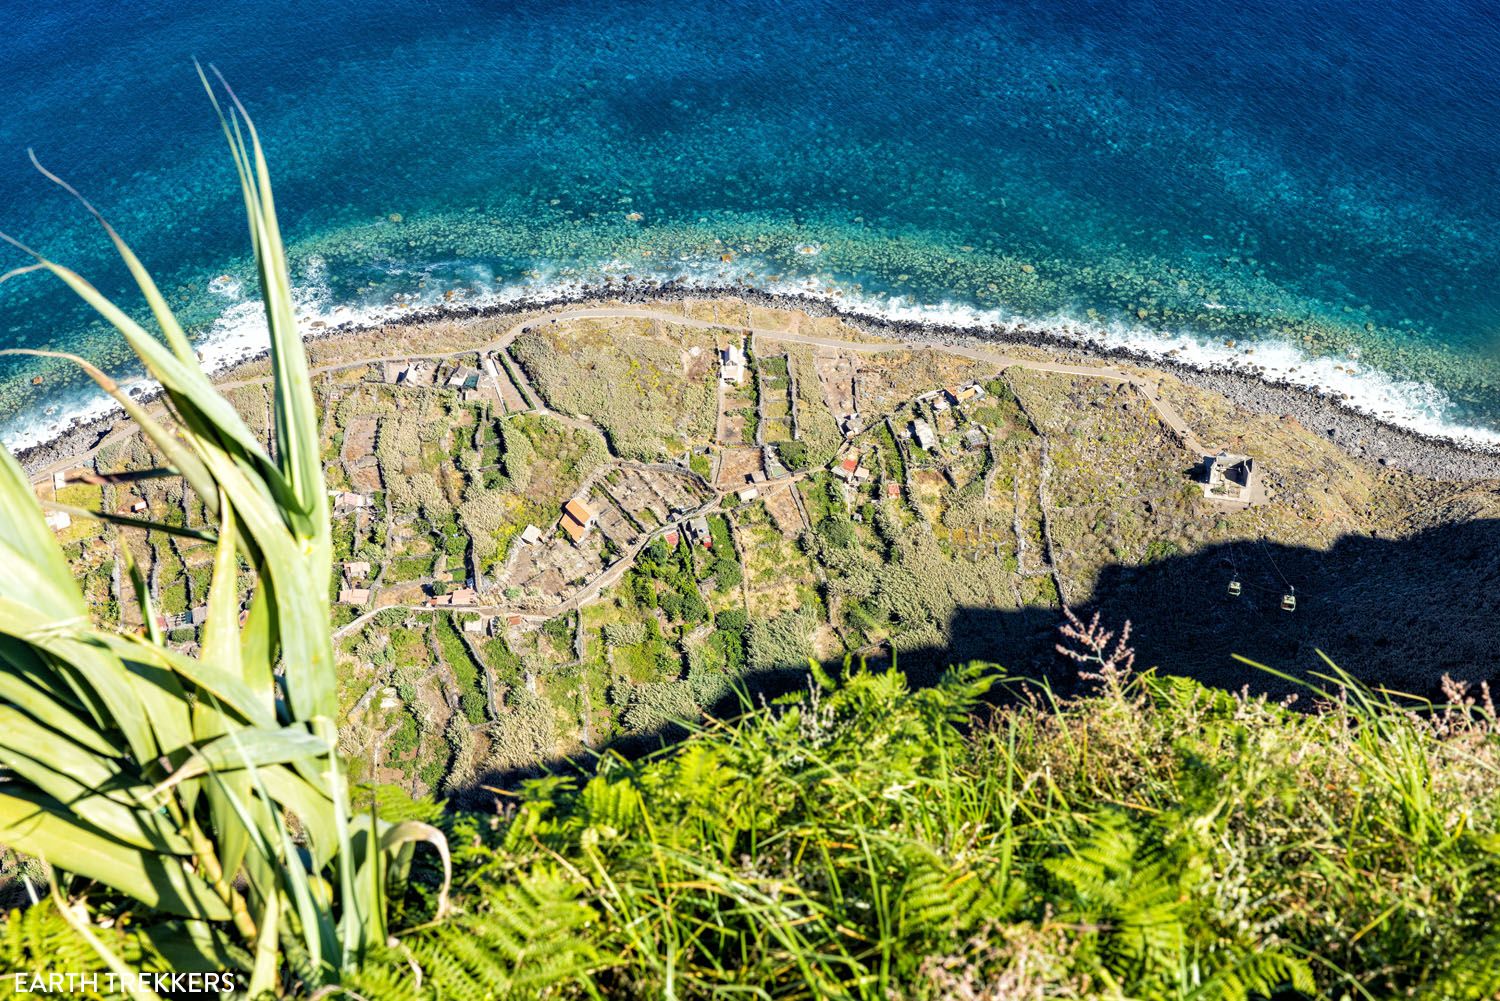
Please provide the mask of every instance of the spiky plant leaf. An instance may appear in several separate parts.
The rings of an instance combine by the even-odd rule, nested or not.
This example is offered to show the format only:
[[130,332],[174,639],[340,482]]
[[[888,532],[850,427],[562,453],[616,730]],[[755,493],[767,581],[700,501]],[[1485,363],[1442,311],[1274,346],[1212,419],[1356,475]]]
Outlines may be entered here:
[[[231,957],[260,988],[287,976],[312,987],[335,982],[386,938],[389,874],[417,843],[432,845],[449,873],[446,843],[437,829],[412,822],[391,825],[372,817],[351,824],[348,785],[335,748],[335,677],[326,585],[331,567],[331,533],[313,397],[265,160],[255,129],[231,91],[227,111],[199,71],[226,132],[244,198],[268,321],[276,445],[269,453],[202,369],[186,334],[146,269],[118,234],[86,200],[137,283],[162,340],[72,270],[0,233],[35,262],[0,278],[45,271],[64,283],[117,329],[163,392],[158,406],[141,405],[94,365],[72,358],[124,410],[161,454],[161,464],[123,479],[154,479],[174,470],[201,502],[216,531],[200,531],[102,512],[91,516],[120,528],[187,535],[215,543],[208,618],[196,657],[170,647],[162,637],[146,576],[118,537],[144,627],[139,636],[95,623],[20,466],[0,449],[0,602],[0,840],[163,914],[184,917],[169,926],[192,931],[173,951],[209,963]],[[241,619],[241,560],[252,570],[247,613]],[[162,942],[148,913],[140,922],[149,941]],[[286,816],[295,816],[301,842],[294,842]]]

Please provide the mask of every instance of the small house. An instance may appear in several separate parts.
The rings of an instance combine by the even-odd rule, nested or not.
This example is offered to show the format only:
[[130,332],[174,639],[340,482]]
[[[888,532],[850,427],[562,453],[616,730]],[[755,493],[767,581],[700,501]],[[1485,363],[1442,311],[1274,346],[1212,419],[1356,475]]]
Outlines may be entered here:
[[420,362],[408,364],[399,362],[392,362],[386,364],[385,375],[385,381],[397,385],[415,385],[424,383],[425,369]]
[[372,507],[372,499],[366,495],[349,491],[339,491],[332,494],[335,511],[347,512],[363,510]]
[[452,371],[445,383],[446,388],[464,390],[471,390],[477,388],[480,378],[480,372],[476,369],[466,366],[459,366]]
[[70,527],[72,523],[71,516],[65,512],[61,511],[50,511],[45,514],[45,521],[48,527],[55,532],[60,532]]
[[947,401],[954,406],[959,406],[978,399],[984,395],[984,389],[976,383],[971,383],[965,386],[946,389],[944,394]]
[[563,515],[559,523],[575,544],[580,543],[586,536],[595,523],[596,516],[582,500],[575,498],[568,501],[563,508]]
[[756,499],[759,495],[758,489],[754,487],[747,487],[737,491],[737,496],[740,502],[745,503]]
[[711,548],[713,540],[705,517],[699,516],[688,522],[688,536],[696,544],[701,545],[705,548]]
[[589,507],[581,500],[575,498],[568,501],[564,506],[564,514],[569,517],[585,528],[593,527],[596,517]]
[[209,615],[208,605],[200,605],[191,609],[188,615],[188,621],[192,626],[197,627],[204,625],[207,622]]
[[1252,457],[1222,451],[1217,454],[1204,457],[1203,487],[1205,495],[1209,500],[1228,504],[1249,506],[1260,499],[1258,469]]
[[745,378],[747,358],[744,351],[738,342],[727,346],[720,352],[721,372],[720,370],[721,381],[726,384],[741,385]]
[[663,538],[665,545],[669,548],[675,548],[679,545],[680,539],[680,534],[677,529],[672,529],[667,532]]
[[534,525],[528,524],[519,536],[520,543],[524,545],[533,545],[540,541],[542,537],[541,529]]
[[347,581],[352,582],[369,580],[372,572],[371,564],[367,561],[345,561],[342,565],[342,572]]
[[353,605],[365,605],[370,601],[371,595],[370,589],[364,588],[346,588],[339,591],[337,600],[338,604]]

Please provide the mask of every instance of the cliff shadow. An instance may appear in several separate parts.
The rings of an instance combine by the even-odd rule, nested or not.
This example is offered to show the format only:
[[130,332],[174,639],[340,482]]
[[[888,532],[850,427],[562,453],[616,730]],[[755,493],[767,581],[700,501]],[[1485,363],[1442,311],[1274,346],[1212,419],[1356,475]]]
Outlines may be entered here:
[[[1105,627],[1117,630],[1130,621],[1137,668],[1190,677],[1213,687],[1277,696],[1306,689],[1235,660],[1237,654],[1326,688],[1312,675],[1329,671],[1318,651],[1365,684],[1437,699],[1444,674],[1471,683],[1500,680],[1500,519],[1446,525],[1400,539],[1347,534],[1326,550],[1257,541],[1218,544],[1141,565],[1110,565],[1103,570],[1090,597],[1073,608],[1086,621],[1097,611]],[[1077,665],[1056,653],[1062,612],[1050,606],[1015,610],[965,607],[953,614],[945,646],[900,652],[894,663],[916,685],[931,684],[948,665],[976,660],[996,663],[1011,677],[1044,680],[1063,693],[1073,689]],[[740,683],[753,700],[767,699],[807,686],[805,666],[792,665],[748,674]],[[595,749],[635,757],[681,739],[687,730],[673,725],[654,732],[631,734]],[[589,770],[592,761],[559,759],[530,768],[491,773],[478,782],[502,789],[547,770]],[[736,695],[708,709],[717,717],[734,716],[743,705]],[[890,668],[893,659],[887,654],[866,659],[872,669]],[[1286,594],[1295,594],[1296,610],[1282,609]]]
[[[1500,520],[1479,520],[1437,527],[1399,540],[1347,534],[1326,550],[1257,541],[1215,545],[1138,566],[1110,565],[1100,574],[1092,594],[1073,608],[1085,621],[1097,611],[1106,627],[1116,630],[1129,620],[1138,668],[1152,666],[1220,688],[1281,695],[1296,686],[1232,659],[1235,653],[1299,678],[1329,671],[1318,651],[1360,681],[1423,696],[1435,696],[1444,674],[1471,684],[1495,679],[1500,655]],[[1059,680],[1071,672],[1055,650],[1059,613],[1052,609],[1028,609],[1021,613],[965,608],[953,618],[950,648],[907,655],[907,664],[930,671],[942,661],[992,660],[1018,676]],[[1282,607],[1287,594],[1295,596],[1295,610]]]

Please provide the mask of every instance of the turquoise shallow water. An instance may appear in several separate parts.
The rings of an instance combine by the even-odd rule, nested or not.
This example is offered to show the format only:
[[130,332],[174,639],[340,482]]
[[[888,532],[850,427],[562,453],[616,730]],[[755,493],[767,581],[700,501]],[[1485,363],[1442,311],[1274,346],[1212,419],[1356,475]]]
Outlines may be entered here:
[[[214,354],[228,352],[250,330],[243,229],[222,141],[190,67],[193,55],[218,62],[251,108],[265,137],[306,311],[334,320],[454,297],[473,302],[627,275],[810,290],[880,313],[1050,325],[1077,337],[1143,347],[1206,364],[1251,366],[1348,395],[1355,404],[1428,432],[1500,438],[1500,216],[1490,195],[1500,174],[1496,20],[1479,4],[1063,3],[1035,8],[937,4],[585,2],[497,9],[489,5],[274,1],[185,12],[168,3],[90,4],[24,14],[0,43],[8,99],[0,116],[0,226],[119,290],[122,274],[84,217],[25,164],[27,145],[91,196],[135,244]],[[29,276],[0,285],[0,338],[6,345],[71,347],[128,372],[116,342],[43,278]],[[13,445],[31,441],[84,405],[81,387],[61,368],[25,362],[0,368],[0,429]]]

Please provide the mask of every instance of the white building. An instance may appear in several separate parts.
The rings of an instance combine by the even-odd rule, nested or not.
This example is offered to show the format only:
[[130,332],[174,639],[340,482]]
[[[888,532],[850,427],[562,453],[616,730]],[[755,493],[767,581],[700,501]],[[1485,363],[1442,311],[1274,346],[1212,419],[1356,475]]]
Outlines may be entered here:
[[740,344],[734,342],[720,352],[721,364],[721,380],[726,384],[741,385],[744,381],[746,370],[746,356]]
[[911,432],[920,447],[926,451],[931,451],[936,443],[934,431],[928,422],[923,419],[919,418],[911,422]]

